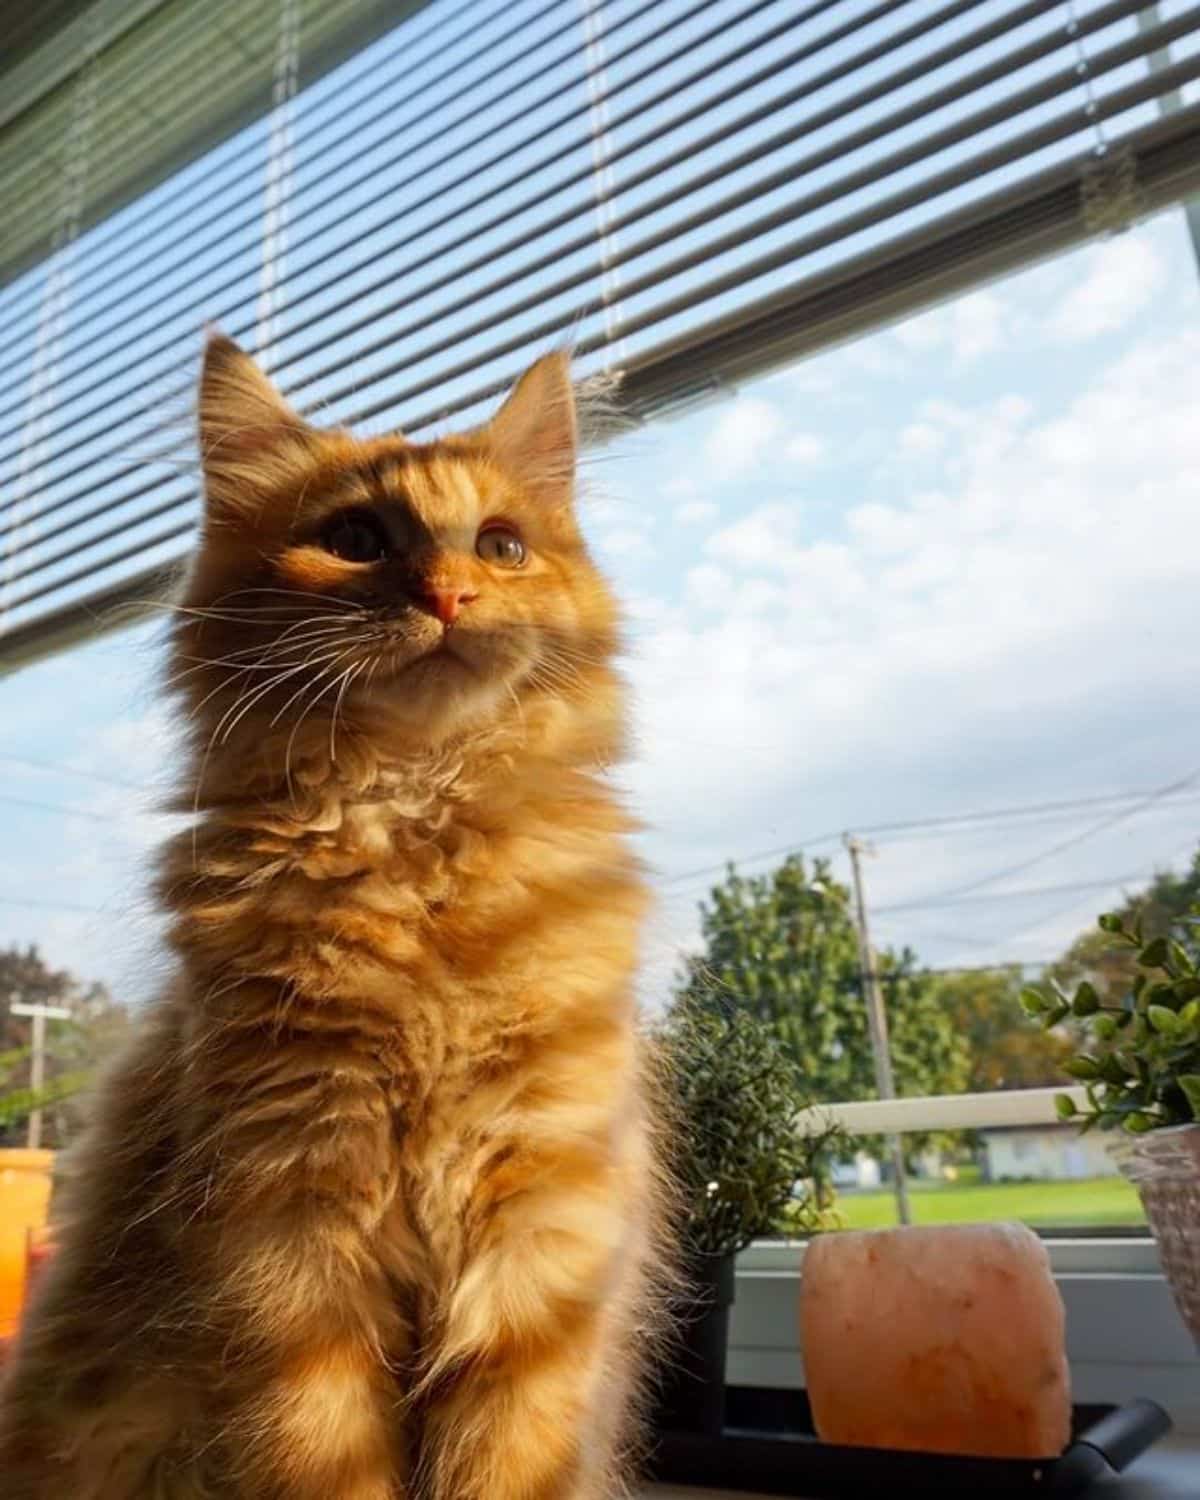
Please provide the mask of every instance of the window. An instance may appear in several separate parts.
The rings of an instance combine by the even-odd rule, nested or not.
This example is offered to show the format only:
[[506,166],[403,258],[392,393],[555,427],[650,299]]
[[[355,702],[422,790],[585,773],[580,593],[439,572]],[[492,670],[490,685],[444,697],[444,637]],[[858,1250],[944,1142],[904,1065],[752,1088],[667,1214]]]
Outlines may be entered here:
[[[482,411],[533,350],[574,328],[584,376],[623,372],[626,428],[593,451],[586,468],[585,526],[628,603],[637,753],[626,773],[662,898],[642,981],[647,1005],[662,1004],[707,938],[700,906],[729,863],[750,883],[802,855],[806,900],[832,957],[806,993],[822,1023],[807,1055],[815,1102],[838,1110],[859,1147],[838,1170],[839,1209],[849,1223],[891,1223],[897,1204],[889,1136],[901,1135],[914,1219],[1022,1217],[1054,1237],[1056,1263],[1097,1324],[1096,1278],[1113,1278],[1126,1353],[1154,1329],[1159,1384],[1187,1379],[1136,1197],[1093,1144],[1054,1122],[1062,1053],[1018,1017],[1019,987],[1067,956],[1096,913],[1144,890],[1162,870],[1195,879],[1200,776],[1182,748],[1197,740],[1180,667],[1194,614],[1200,210],[1200,5],[1099,3],[793,4],[786,0],[396,5],[94,5],[88,28],[26,55],[0,121],[0,161],[24,162],[0,194],[9,236],[0,246],[0,666],[0,947],[37,941],[49,960],[135,1004],[155,988],[155,916],[141,904],[172,732],[152,683],[160,623],[115,613],[186,551],[198,510],[185,415],[201,321],[212,317],[253,346],[299,401],[331,418],[426,432]],[[159,136],[130,108],[139,61],[155,60],[144,111],[178,90],[211,20],[255,43],[211,96],[179,98],[185,133]],[[899,1100],[878,1100],[855,941],[847,832],[857,836]],[[744,1348],[779,1352],[752,1334],[800,1252],[768,1244],[747,1255]],[[44,172],[24,130],[38,131],[57,173]],[[1091,1362],[1102,1372],[1121,1359],[1111,1339]]]

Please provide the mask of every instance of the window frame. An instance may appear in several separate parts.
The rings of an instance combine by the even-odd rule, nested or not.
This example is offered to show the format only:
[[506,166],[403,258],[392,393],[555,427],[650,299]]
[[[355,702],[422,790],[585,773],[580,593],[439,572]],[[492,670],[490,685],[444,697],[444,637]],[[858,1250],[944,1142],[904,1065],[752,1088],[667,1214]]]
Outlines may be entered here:
[[[1144,1234],[1076,1237],[1051,1233],[1043,1236],[1067,1315],[1067,1344],[1076,1401],[1119,1402],[1141,1396],[1158,1401],[1169,1411],[1180,1433],[1200,1436],[1200,1359],[1171,1296],[1155,1241],[1148,1230]],[[730,1384],[801,1387],[804,1379],[798,1324],[798,1302],[805,1250],[804,1241],[762,1240],[738,1256],[727,1375]],[[1044,1089],[819,1105],[807,1112],[815,1125],[834,1119],[854,1134],[891,1134],[909,1131],[984,1128],[990,1125],[1030,1125],[1058,1121],[1053,1100],[1062,1092],[1085,1104],[1083,1089]]]
[[[1141,1397],[1157,1401],[1170,1413],[1178,1433],[1200,1437],[1200,1359],[1173,1301],[1153,1240],[1148,1237],[1122,1240],[1056,1239],[1047,1242],[1056,1281],[1063,1298],[1067,1319],[1067,1348],[1075,1401],[1113,1404]],[[803,1243],[757,1242],[738,1257],[726,1376],[730,1385],[800,1388],[804,1383],[798,1312],[804,1253]]]

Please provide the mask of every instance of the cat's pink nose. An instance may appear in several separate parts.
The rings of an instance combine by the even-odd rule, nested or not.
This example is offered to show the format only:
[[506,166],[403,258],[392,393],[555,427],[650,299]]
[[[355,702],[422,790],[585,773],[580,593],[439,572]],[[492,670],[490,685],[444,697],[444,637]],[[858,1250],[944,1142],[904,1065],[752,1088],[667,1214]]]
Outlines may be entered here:
[[471,603],[478,597],[476,593],[456,586],[445,587],[434,585],[425,585],[422,601],[430,613],[443,624],[449,626],[457,621],[464,605]]

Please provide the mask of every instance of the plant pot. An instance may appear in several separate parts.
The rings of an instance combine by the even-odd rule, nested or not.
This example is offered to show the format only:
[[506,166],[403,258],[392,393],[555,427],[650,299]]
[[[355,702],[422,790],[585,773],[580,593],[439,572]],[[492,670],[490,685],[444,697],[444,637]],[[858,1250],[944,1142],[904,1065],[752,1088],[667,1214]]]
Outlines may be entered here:
[[725,1370],[730,1310],[735,1298],[735,1256],[731,1254],[699,1257],[689,1264],[689,1289],[680,1298],[678,1334],[668,1349],[656,1424],[659,1430],[719,1434],[725,1421]]
[[1114,1151],[1122,1171],[1138,1188],[1172,1293],[1186,1325],[1200,1347],[1200,1125],[1192,1124],[1151,1131],[1124,1141]]

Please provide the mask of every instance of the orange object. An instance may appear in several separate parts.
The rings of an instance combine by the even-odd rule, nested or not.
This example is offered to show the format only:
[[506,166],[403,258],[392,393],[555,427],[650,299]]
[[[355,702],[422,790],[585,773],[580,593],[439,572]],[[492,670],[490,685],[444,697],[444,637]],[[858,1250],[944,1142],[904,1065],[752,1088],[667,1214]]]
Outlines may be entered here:
[[27,1308],[31,1296],[41,1275],[52,1256],[55,1248],[52,1235],[48,1225],[37,1228],[29,1228],[26,1232],[26,1264],[23,1306]]
[[1020,1224],[990,1224],[833,1233],[819,1237],[807,1248],[802,1279],[802,1336],[808,1392],[818,1435],[829,1443],[993,1457],[1048,1458],[1059,1455],[1069,1442],[1071,1413],[1064,1310],[1043,1243]]
[[16,1332],[24,1301],[29,1258],[29,1235],[43,1230],[46,1224],[51,1192],[51,1175],[55,1153],[47,1150],[0,1149],[0,1341],[11,1338]]

